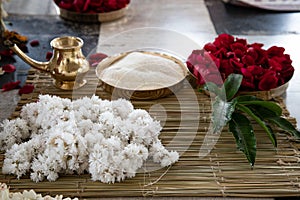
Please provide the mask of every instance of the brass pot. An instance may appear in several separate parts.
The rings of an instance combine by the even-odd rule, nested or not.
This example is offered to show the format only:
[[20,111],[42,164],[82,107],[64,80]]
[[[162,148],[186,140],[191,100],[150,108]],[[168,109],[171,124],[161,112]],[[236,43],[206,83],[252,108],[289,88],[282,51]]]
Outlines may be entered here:
[[52,40],[50,44],[53,50],[53,55],[51,59],[47,62],[41,62],[34,60],[21,51],[16,44],[12,45],[10,48],[24,61],[30,65],[34,68],[48,73],[53,77],[54,81],[54,85],[58,88],[65,90],[70,90],[77,89],[85,85],[87,81],[84,78],[89,69],[89,64],[85,57],[82,53],[81,48],[83,45],[83,40],[77,37],[69,36],[59,37]]

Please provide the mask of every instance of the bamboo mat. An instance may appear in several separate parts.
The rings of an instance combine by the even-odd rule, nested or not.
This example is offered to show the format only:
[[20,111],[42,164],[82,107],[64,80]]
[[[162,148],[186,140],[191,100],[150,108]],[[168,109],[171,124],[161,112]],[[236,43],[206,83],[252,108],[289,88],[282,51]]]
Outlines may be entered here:
[[[300,144],[293,140],[293,138],[276,129],[278,148],[274,149],[267,136],[258,126],[254,127],[257,138],[257,157],[255,167],[251,169],[244,155],[236,149],[234,138],[225,128],[213,150],[205,158],[199,158],[199,150],[210,123],[211,100],[205,95],[185,87],[174,95],[157,100],[149,101],[132,101],[135,107],[148,110],[153,105],[158,105],[165,110],[156,109],[156,116],[167,114],[167,119],[160,137],[163,144],[169,148],[181,151],[188,142],[192,141],[188,148],[181,156],[178,162],[170,167],[148,172],[149,171],[139,173],[133,178],[120,183],[106,184],[91,181],[89,174],[79,175],[61,175],[57,181],[53,182],[44,181],[39,183],[32,182],[27,175],[18,180],[13,176],[0,174],[0,181],[8,184],[13,192],[33,189],[38,193],[53,195],[61,194],[67,197],[77,197],[86,199],[104,197],[143,197],[147,196],[190,197],[277,197],[300,196]],[[51,94],[69,98],[77,98],[84,95],[91,95],[94,91],[102,98],[108,99],[112,97],[101,89],[101,85],[95,77],[93,73],[89,75],[89,84],[74,93],[56,89],[52,84],[52,80],[49,76],[31,69],[29,73],[27,82],[35,85],[35,91],[30,94],[22,95],[17,108],[11,118],[17,117],[23,105],[37,100],[39,94]],[[1,152],[0,159],[1,172],[5,152]],[[189,97],[196,92],[198,100]],[[195,108],[195,104],[199,104],[199,112]],[[295,123],[295,119],[289,117],[290,122]],[[288,112],[284,108],[284,114],[288,117]],[[178,141],[172,144],[175,136]]]

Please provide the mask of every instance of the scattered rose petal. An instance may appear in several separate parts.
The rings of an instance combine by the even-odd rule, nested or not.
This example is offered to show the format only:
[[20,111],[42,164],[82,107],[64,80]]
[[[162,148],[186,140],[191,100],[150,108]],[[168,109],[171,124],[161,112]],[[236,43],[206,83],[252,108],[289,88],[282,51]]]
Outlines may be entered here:
[[53,53],[51,52],[47,52],[46,55],[46,59],[49,61],[52,57]]
[[2,70],[8,73],[10,73],[15,72],[16,68],[14,65],[10,64],[5,64],[7,65],[2,66]]
[[107,55],[102,53],[96,53],[89,56],[89,62],[91,66],[96,67],[103,59],[107,57]]
[[19,95],[23,94],[27,94],[32,93],[34,89],[34,85],[30,84],[28,84],[24,85],[21,89],[20,87],[19,94]]
[[9,91],[15,89],[17,89],[19,87],[20,81],[15,81],[17,82],[11,82],[4,84],[2,88],[2,92]]
[[0,55],[4,57],[10,57],[15,53],[13,51],[9,49],[5,49],[5,50],[0,51]]
[[38,40],[32,40],[30,43],[31,46],[34,47],[39,46],[39,44],[40,44]]

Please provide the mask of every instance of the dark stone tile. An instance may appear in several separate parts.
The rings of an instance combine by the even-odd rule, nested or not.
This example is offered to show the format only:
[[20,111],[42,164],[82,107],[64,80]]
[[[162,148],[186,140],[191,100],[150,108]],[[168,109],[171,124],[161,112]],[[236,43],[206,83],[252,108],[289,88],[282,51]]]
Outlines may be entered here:
[[[50,45],[50,41],[55,38],[61,36],[76,36],[82,38],[84,42],[84,45],[82,49],[83,54],[87,56],[97,45],[98,41],[100,28],[100,24],[82,24],[63,20],[58,16],[29,16],[11,15],[6,19],[10,25],[7,25],[7,29],[15,31],[22,35],[27,36],[29,41],[27,45],[28,49],[27,55],[36,60],[41,61],[46,61],[46,56],[47,52],[52,51]],[[3,65],[7,63],[11,63],[15,65],[17,69],[15,77],[16,80],[21,80],[23,85],[26,79],[27,72],[30,66],[28,65],[15,55],[14,57],[15,61],[13,60],[1,60],[0,65]],[[40,44],[35,47],[31,47],[29,43],[33,40],[38,40]],[[0,83],[8,82],[1,78],[0,76]]]
[[[12,24],[6,27],[10,30],[14,30],[23,35],[27,36],[29,40],[37,39],[40,41],[42,49],[50,50],[50,42],[53,38],[61,36],[75,36],[79,37],[83,39],[85,43],[83,47],[83,53],[87,54],[97,45],[99,34],[100,28],[100,24],[83,24],[67,21],[62,19],[58,16],[26,16],[14,15],[10,15],[6,20]],[[37,53],[36,57],[42,58],[43,56],[38,54],[39,52],[35,51],[33,54]],[[37,48],[33,48],[36,49],[41,49]]]
[[205,0],[206,5],[208,9],[217,33],[227,33],[235,35],[266,35],[289,34],[300,34],[300,25],[299,20],[300,16],[300,12],[279,12],[264,10],[256,8],[252,8],[230,5],[232,4],[225,4],[220,0]]

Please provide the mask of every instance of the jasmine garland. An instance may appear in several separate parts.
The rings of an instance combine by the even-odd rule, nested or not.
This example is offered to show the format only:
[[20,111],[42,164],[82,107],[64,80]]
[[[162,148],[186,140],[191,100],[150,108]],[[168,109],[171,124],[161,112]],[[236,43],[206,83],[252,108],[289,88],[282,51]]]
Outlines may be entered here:
[[96,96],[90,98],[86,97],[73,101],[55,96],[45,95],[40,95],[38,103],[29,103],[23,107],[19,118],[12,120],[5,120],[0,126],[0,149],[6,151],[5,158],[2,170],[4,174],[14,174],[19,178],[29,172],[32,180],[38,182],[46,178],[50,181],[54,181],[59,177],[59,173],[73,174],[74,173],[81,174],[86,171],[90,173],[92,180],[107,183],[112,183],[136,176],[135,175],[137,170],[142,167],[144,161],[151,158],[163,167],[170,165],[177,161],[179,157],[178,153],[174,151],[169,151],[165,149],[158,137],[162,128],[159,122],[153,119],[146,110],[134,109],[133,105],[127,100],[121,99],[113,101],[103,100]]

